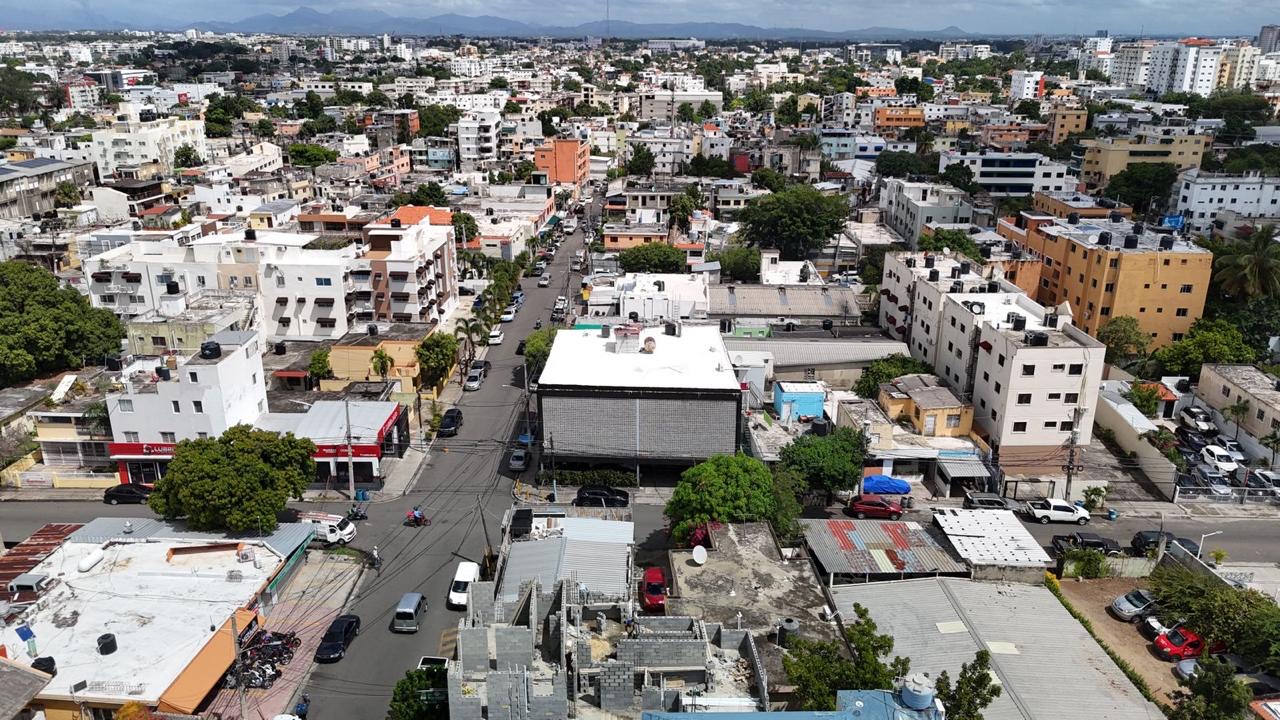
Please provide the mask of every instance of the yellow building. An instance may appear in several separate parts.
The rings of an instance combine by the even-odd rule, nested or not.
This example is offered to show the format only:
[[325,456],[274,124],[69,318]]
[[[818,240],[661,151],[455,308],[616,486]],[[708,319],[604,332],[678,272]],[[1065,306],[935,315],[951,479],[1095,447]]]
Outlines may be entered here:
[[603,241],[606,251],[611,252],[623,250],[645,244],[660,242],[668,242],[670,231],[664,224],[658,223],[643,224],[637,223],[609,223],[604,226],[603,233]]
[[1049,126],[1050,142],[1056,145],[1066,141],[1071,135],[1083,133],[1087,126],[1088,114],[1087,110],[1079,108],[1055,107],[1048,115],[1046,119]]
[[878,401],[889,418],[908,418],[918,434],[927,437],[969,437],[972,428],[974,410],[972,405],[962,401],[948,388],[942,385],[936,376],[924,374],[911,374],[880,385]]
[[1067,302],[1073,313],[1073,324],[1096,338],[1099,328],[1114,317],[1131,316],[1149,336],[1153,348],[1181,339],[1202,313],[1212,271],[1212,253],[1185,239],[1146,227],[1140,222],[1131,222],[1116,210],[1106,218],[1066,219],[1026,210],[1015,218],[1000,219],[996,233],[1016,243],[1022,250],[1044,261],[1036,301],[1051,308]]
[[1054,191],[1041,191],[1033,194],[1031,210],[1063,219],[1074,213],[1080,218],[1108,218],[1113,213],[1118,212],[1127,219],[1132,215],[1132,208],[1124,203],[1103,198],[1096,198],[1080,192]]
[[386,375],[388,380],[402,380],[402,390],[410,390],[419,384],[419,366],[415,350],[421,342],[436,329],[437,325],[422,323],[396,323],[391,325],[379,324],[376,336],[365,331],[348,333],[330,348],[329,362],[334,377],[345,387],[347,381],[379,380],[382,376],[374,371],[374,356],[380,350],[387,354],[393,362]]
[[1157,127],[1129,138],[1101,138],[1080,141],[1085,149],[1080,178],[1091,187],[1105,187],[1113,176],[1121,172],[1133,164],[1144,163],[1172,163],[1180,171],[1200,166],[1203,155],[1210,145],[1212,137],[1200,135],[1173,134],[1180,129]]

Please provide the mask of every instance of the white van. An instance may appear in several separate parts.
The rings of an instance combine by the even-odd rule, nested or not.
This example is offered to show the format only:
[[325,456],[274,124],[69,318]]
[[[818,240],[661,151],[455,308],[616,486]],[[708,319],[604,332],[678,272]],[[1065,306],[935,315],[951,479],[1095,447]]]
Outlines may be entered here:
[[404,594],[397,605],[392,618],[390,628],[394,632],[403,632],[416,633],[419,628],[420,621],[427,608],[427,602],[422,594],[414,592]]
[[468,604],[468,591],[470,584],[480,579],[480,567],[476,562],[464,561],[458,564],[447,598],[447,606],[452,608],[465,609]]
[[312,523],[315,527],[315,539],[327,544],[337,543],[345,545],[354,539],[356,535],[356,527],[346,518],[340,515],[315,512],[304,512],[299,514],[299,521]]

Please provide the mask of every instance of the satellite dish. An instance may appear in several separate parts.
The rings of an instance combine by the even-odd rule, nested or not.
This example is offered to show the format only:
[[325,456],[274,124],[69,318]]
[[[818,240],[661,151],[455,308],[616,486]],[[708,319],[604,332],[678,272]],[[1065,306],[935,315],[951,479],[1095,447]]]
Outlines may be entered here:
[[694,562],[698,565],[701,566],[705,564],[707,560],[707,551],[705,546],[699,545],[694,547],[692,553]]

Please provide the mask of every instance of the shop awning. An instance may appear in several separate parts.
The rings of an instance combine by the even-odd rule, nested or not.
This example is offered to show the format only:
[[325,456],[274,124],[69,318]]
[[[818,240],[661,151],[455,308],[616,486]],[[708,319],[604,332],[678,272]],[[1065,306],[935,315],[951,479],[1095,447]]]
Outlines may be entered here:
[[939,459],[939,465],[945,474],[952,479],[969,478],[991,478],[991,472],[989,468],[978,459]]
[[297,370],[281,369],[273,372],[273,376],[281,378],[304,378],[309,374],[304,370]]
[[[157,709],[161,712],[185,714],[193,714],[231,666],[235,656],[235,644],[232,632],[232,619],[228,619],[159,698]],[[247,639],[262,623],[260,616],[254,611],[241,609],[236,611],[235,624],[243,639]]]

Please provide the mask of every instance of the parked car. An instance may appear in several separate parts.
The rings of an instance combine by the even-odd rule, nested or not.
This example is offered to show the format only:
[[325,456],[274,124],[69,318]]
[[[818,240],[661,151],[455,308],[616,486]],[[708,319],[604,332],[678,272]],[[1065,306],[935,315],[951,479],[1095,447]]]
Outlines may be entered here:
[[516,449],[511,454],[508,463],[508,469],[513,472],[522,472],[528,469],[529,463],[528,452],[524,449]]
[[477,563],[470,561],[463,561],[458,564],[447,596],[446,607],[465,609],[468,604],[468,590],[471,583],[480,580],[480,567]]
[[1220,447],[1230,455],[1237,463],[1242,465],[1248,463],[1248,457],[1243,447],[1236,439],[1220,436],[1214,439],[1214,444]]
[[1051,544],[1058,555],[1065,555],[1067,551],[1075,549],[1091,549],[1100,551],[1109,556],[1119,556],[1123,554],[1123,548],[1117,541],[1089,532],[1074,532],[1069,534],[1052,536]]
[[1179,414],[1178,418],[1181,425],[1201,433],[1210,434],[1217,434],[1217,429],[1209,413],[1204,409],[1197,406],[1189,406],[1182,409]]
[[1223,448],[1217,445],[1210,444],[1201,449],[1201,456],[1202,462],[1214,468],[1224,475],[1232,475],[1238,470],[1239,466],[1235,459]]
[[1230,484],[1224,475],[1217,469],[1213,467],[1205,465],[1198,465],[1194,471],[1194,476],[1196,480],[1202,488],[1207,488],[1209,492],[1215,495],[1226,496],[1231,494]]
[[104,503],[112,505],[123,504],[136,504],[145,503],[153,490],[143,485],[130,483],[111,486],[104,491],[103,497]]
[[541,288],[545,288],[550,286],[551,282],[551,277],[550,273],[546,273],[540,277],[537,282],[537,286]]
[[895,521],[899,519],[903,513],[903,509],[899,503],[878,495],[868,494],[853,496],[848,505],[848,512],[858,519],[870,518],[884,518]]
[[1269,470],[1253,470],[1252,475],[1266,481],[1274,488],[1280,489],[1280,472]]
[[502,330],[498,328],[493,328],[489,334],[487,340],[487,344],[491,346],[501,345],[505,337],[505,336]]
[[1064,500],[1048,498],[1041,498],[1026,502],[1025,510],[1032,519],[1042,524],[1046,524],[1050,522],[1070,522],[1085,526],[1091,519],[1090,513],[1082,507],[1074,505]]
[[648,612],[661,612],[665,610],[665,602],[667,594],[667,585],[665,571],[659,567],[650,567],[645,569],[642,580],[641,591],[641,603],[642,609]]
[[1140,634],[1145,638],[1153,641],[1159,636],[1178,628],[1182,626],[1182,621],[1175,621],[1166,626],[1155,614],[1148,614],[1138,626]]
[[457,408],[450,408],[444,412],[441,423],[437,430],[437,436],[444,437],[456,436],[463,423],[463,415],[461,410]]
[[464,391],[470,391],[479,390],[483,382],[485,375],[483,370],[471,370],[468,375],[463,386]]
[[[1205,642],[1198,634],[1186,627],[1180,627],[1156,638],[1153,644],[1157,655],[1163,660],[1170,661],[1200,657],[1205,650]],[[1220,652],[1226,649],[1222,643],[1216,643],[1209,648],[1210,652]]]
[[1182,660],[1175,664],[1173,672],[1180,680],[1186,681],[1192,679],[1199,671],[1199,664],[1197,659]]
[[1012,510],[1016,509],[1016,503],[1009,499],[994,493],[976,492],[969,492],[964,495],[963,507],[969,509],[979,509]]
[[1175,436],[1180,446],[1186,448],[1190,449],[1197,453],[1210,442],[1205,436],[1196,431],[1186,427],[1180,426],[1175,431]]
[[578,490],[573,502],[575,506],[620,508],[629,506],[629,492],[620,489],[602,486],[582,486]]
[[1113,615],[1126,622],[1138,622],[1155,609],[1155,596],[1151,591],[1144,589],[1136,589],[1126,594],[1118,597],[1110,604],[1109,608]]
[[1180,537],[1175,539],[1175,544],[1179,546],[1192,556],[1199,557],[1201,550],[1200,546],[1196,541],[1189,538]]
[[487,374],[491,369],[492,365],[490,361],[478,359],[472,361],[469,367],[469,371],[481,370]]
[[562,311],[567,310],[568,304],[568,299],[564,296],[558,296],[555,301],[554,308],[552,309]]
[[516,313],[516,309],[509,307],[500,315],[500,322],[506,323],[514,321]]
[[1169,532],[1163,532],[1156,530],[1147,530],[1135,533],[1131,540],[1130,546],[1136,556],[1144,556],[1150,551],[1154,551],[1163,537],[1166,543],[1172,543],[1175,538],[1174,534]]
[[359,616],[353,614],[339,615],[333,620],[323,636],[316,650],[314,658],[316,662],[335,662],[342,659],[345,655],[345,651],[359,633],[361,624]]

